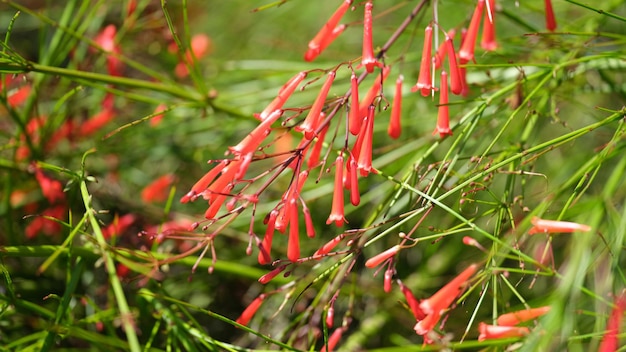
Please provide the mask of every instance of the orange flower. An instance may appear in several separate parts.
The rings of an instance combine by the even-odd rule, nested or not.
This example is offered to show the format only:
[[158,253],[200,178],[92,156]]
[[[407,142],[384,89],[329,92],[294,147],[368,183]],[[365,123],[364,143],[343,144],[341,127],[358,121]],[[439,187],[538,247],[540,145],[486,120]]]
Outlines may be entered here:
[[449,308],[449,307],[465,288],[467,282],[474,274],[478,268],[476,264],[472,264],[456,277],[428,299],[422,300],[419,306],[420,308],[426,316],[423,320],[417,322],[414,329],[418,335],[425,335],[434,329],[441,316],[442,312]]
[[464,64],[474,59],[474,53],[476,40],[479,28],[482,15],[485,5],[485,0],[478,0],[478,2],[474,12],[467,32],[467,36],[463,42],[461,48],[459,52],[459,57],[462,64]]
[[503,326],[489,325],[481,322],[479,325],[479,334],[478,341],[482,341],[492,339],[506,338],[515,337],[521,337],[531,333],[528,327]]
[[559,221],[547,220],[541,219],[535,216],[530,220],[533,226],[528,232],[529,235],[540,233],[570,233],[578,231],[583,232],[588,232],[592,229],[590,226],[572,222]]
[[[339,342],[342,336],[343,332],[343,327],[338,327],[340,328],[335,329],[328,339],[328,342],[326,346],[326,344],[322,347],[321,352],[327,352],[325,351],[332,352]],[[328,349],[326,348],[328,345]]]
[[307,75],[307,72],[299,72],[282,86],[277,96],[260,114],[256,115],[261,121],[265,120],[267,117],[275,111],[282,108],[285,103],[288,99],[294,92],[298,86],[304,79]]
[[546,314],[550,310],[550,306],[545,306],[541,307],[521,310],[519,311],[503,314],[498,317],[496,321],[499,326],[513,326],[536,318]]
[[141,197],[143,201],[147,203],[162,202],[166,200],[169,194],[170,188],[174,181],[175,181],[175,177],[170,174],[161,176],[145,187],[144,187],[141,193]]
[[413,92],[420,91],[423,96],[428,96],[433,88],[431,76],[431,67],[432,59],[431,55],[432,47],[432,38],[433,32],[432,26],[428,25],[425,29],[425,37],[424,41],[422,54],[419,74],[417,83],[412,89]]
[[304,57],[306,61],[313,61],[331,42],[345,29],[345,25],[339,26],[337,25],[347,11],[352,3],[352,0],[345,0],[314,37],[308,44],[308,49]]
[[605,335],[604,335],[598,350],[600,352],[613,352],[618,350],[619,344],[619,340],[618,335],[620,331],[624,313],[626,310],[626,289],[619,296],[615,298],[615,305],[607,323]]
[[401,74],[396,81],[395,93],[391,109],[391,115],[388,127],[388,133],[390,137],[396,139],[400,136],[401,132],[401,123],[402,101],[402,89],[403,77]]
[[242,325],[247,325],[257,311],[260,307],[266,297],[266,294],[261,294],[251,302],[242,313],[236,320],[236,322]]
[[356,68],[364,67],[368,73],[372,73],[374,71],[374,67],[384,67],[375,57],[373,51],[373,46],[372,23],[373,21],[372,16],[373,2],[370,0],[365,4],[364,19],[363,43],[362,60],[361,64]]
[[320,122],[320,118],[322,109],[323,108],[331,86],[333,82],[336,75],[334,71],[328,73],[327,78],[303,123],[295,128],[298,132],[299,131],[303,132],[306,139],[311,140],[315,135],[315,130],[317,129]]
[[347,222],[344,216],[344,205],[343,182],[343,156],[339,155],[336,159],[335,164],[335,183],[333,196],[332,209],[330,214],[326,222],[328,224],[334,222],[337,227],[342,226],[344,222]]
[[379,265],[398,253],[398,252],[401,248],[401,246],[400,245],[396,245],[392,247],[367,260],[364,265],[369,268],[373,268]]
[[495,0],[488,0],[487,4],[488,10],[485,14],[481,43],[482,48],[487,51],[493,51],[497,49],[498,45],[495,38]]
[[438,133],[441,139],[448,135],[453,135],[449,127],[449,118],[448,95],[448,88],[447,75],[446,71],[441,71],[441,87],[440,92],[438,112],[438,116],[436,128],[433,132],[433,136]]

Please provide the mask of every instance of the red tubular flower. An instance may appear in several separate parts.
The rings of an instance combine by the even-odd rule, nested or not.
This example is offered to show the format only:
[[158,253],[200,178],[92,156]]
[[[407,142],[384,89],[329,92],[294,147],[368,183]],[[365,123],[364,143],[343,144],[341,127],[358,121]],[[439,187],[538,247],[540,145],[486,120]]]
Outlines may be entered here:
[[166,200],[169,194],[170,187],[175,180],[175,176],[168,174],[160,177],[142,189],[141,196],[143,201],[147,203],[158,202],[162,202]]
[[484,50],[489,51],[495,51],[498,47],[495,36],[495,0],[488,0],[487,4],[488,10],[485,14],[485,16],[481,41],[481,46]]
[[514,326],[527,321],[532,320],[544,315],[550,311],[550,306],[545,306],[541,307],[521,310],[519,311],[503,314],[498,317],[496,321],[499,326]]
[[266,294],[261,294],[251,302],[242,313],[236,320],[236,322],[242,325],[247,325],[257,311],[260,307],[266,297]]
[[103,51],[104,51],[110,54],[107,57],[107,68],[110,75],[115,76],[121,76],[121,72],[123,65],[117,56],[121,51],[119,45],[115,42],[115,38],[117,30],[115,26],[111,24],[104,28],[93,40],[101,47]]
[[384,282],[383,289],[384,287],[384,292],[388,293],[391,292],[392,287],[393,269],[387,269],[384,274]]
[[357,206],[360,202],[360,195],[358,185],[357,163],[354,158],[351,152],[347,162],[347,168],[349,176],[350,182],[350,200],[352,205]]
[[7,104],[12,107],[16,107],[24,103],[30,94],[31,92],[31,88],[30,84],[18,88],[16,91],[9,93],[11,94],[7,96]]
[[316,233],[315,234],[315,230],[310,211],[308,207],[307,208],[303,202],[303,213],[305,217],[305,225],[306,233],[309,238],[314,238]]
[[347,222],[344,216],[344,205],[343,182],[343,163],[344,159],[342,155],[340,155],[336,158],[335,165],[335,184],[333,197],[332,208],[331,212],[325,224],[335,223],[335,225],[339,227],[343,225],[344,222]]
[[335,36],[335,31],[339,28],[338,24],[341,19],[349,8],[352,3],[352,0],[345,0],[314,37],[308,44],[308,49],[304,57],[306,61],[313,61],[336,37],[344,29],[341,29]]
[[504,326],[489,325],[481,322],[479,325],[479,334],[478,341],[482,341],[486,340],[495,339],[517,337],[522,337],[530,333],[530,329],[526,327]]
[[437,124],[436,128],[433,132],[433,136],[439,132],[440,138],[444,138],[447,135],[453,135],[449,127],[449,118],[448,97],[448,89],[447,74],[444,70],[441,73],[441,85],[439,101],[438,114]]
[[325,321],[328,328],[332,328],[334,324],[334,308],[331,302],[331,306],[328,308]]
[[112,223],[101,230],[105,239],[108,239],[114,236],[117,236],[125,232],[130,226],[134,224],[137,219],[135,215],[129,213],[119,217],[117,213],[114,218]]
[[269,219],[267,223],[267,228],[263,239],[259,247],[259,252],[257,260],[258,260],[259,264],[264,265],[271,263],[271,250],[273,239],[274,232],[275,228],[276,219],[279,213],[277,210],[272,210],[269,215]]
[[364,118],[368,115],[368,110],[370,106],[374,104],[374,101],[381,91],[382,85],[388,76],[389,75],[391,66],[385,66],[382,71],[382,80],[377,77],[370,89],[365,96],[361,101],[359,107],[359,115],[362,123]]
[[42,233],[48,236],[59,235],[62,229],[61,224],[53,219],[64,220],[68,211],[66,204],[56,204],[44,210],[40,216],[36,216],[31,223],[26,226],[25,231],[25,235],[27,239],[34,238],[37,234]]
[[35,163],[35,177],[41,189],[44,196],[50,204],[54,204],[61,203],[65,201],[65,195],[63,192],[63,186],[60,181],[51,178],[45,175]]
[[353,72],[351,76],[351,101],[348,122],[349,126],[349,130],[352,135],[357,135],[360,130],[362,121],[362,117],[360,114],[359,98],[358,91],[358,80],[356,74]]
[[365,4],[364,19],[363,45],[362,60],[361,64],[356,68],[364,67],[368,73],[372,73],[374,71],[374,67],[384,67],[375,57],[373,51],[373,46],[372,23],[373,21],[372,16],[373,2],[370,0]]
[[319,249],[314,253],[313,257],[316,259],[321,259],[321,257],[327,254],[332,250],[341,242],[344,237],[344,234],[340,234],[325,244]]
[[528,232],[529,235],[540,233],[570,233],[578,231],[583,232],[588,232],[591,230],[591,226],[571,222],[559,221],[547,220],[541,219],[537,217],[534,217],[530,220],[533,226]]
[[[343,327],[338,327],[340,328],[335,329],[328,339],[328,342],[326,347],[326,344],[322,347],[321,352],[332,352],[339,342],[342,336],[343,332]],[[328,345],[328,349],[326,349],[326,348]]]
[[462,64],[464,64],[474,59],[474,52],[476,40],[480,24],[481,19],[485,4],[485,0],[478,0],[478,2],[474,12],[467,32],[467,36],[463,42],[461,48],[459,52],[459,57]]
[[89,118],[88,120],[81,124],[79,134],[80,136],[85,137],[89,136],[95,133],[114,119],[115,113],[113,109],[105,109],[97,114]]
[[320,121],[321,111],[325,103],[331,86],[333,82],[336,75],[335,70],[328,73],[327,79],[321,89],[308,114],[303,123],[295,128],[298,131],[304,132],[305,139],[311,140],[315,135],[315,131],[317,128]]
[[265,119],[252,131],[237,145],[233,147],[229,147],[230,152],[238,156],[244,155],[248,153],[254,152],[260,145],[270,131],[273,123],[279,119],[283,112],[282,110],[275,110]]
[[466,283],[469,279],[477,270],[477,265],[472,264],[456,277],[429,298],[421,301],[419,307],[426,315],[424,319],[420,321],[418,321],[414,328],[417,334],[421,335],[425,335],[434,329],[441,316],[442,312],[446,310],[462,292],[465,289]]
[[233,189],[232,183],[228,183],[221,191],[220,194],[216,192],[212,194],[209,207],[205,213],[205,218],[210,220],[214,219],[219,210],[228,197],[228,193]]
[[180,199],[180,203],[186,203],[190,201],[194,201],[198,195],[208,188],[213,181],[224,169],[229,163],[229,160],[224,160],[217,165],[203,176],[201,179],[196,182],[189,192]]
[[293,93],[301,82],[306,78],[308,72],[299,72],[281,87],[277,96],[257,117],[262,121],[266,119],[270,114],[279,109],[282,109],[283,106],[288,99]]
[[358,155],[357,167],[363,177],[367,176],[370,172],[374,171],[372,167],[372,152],[373,136],[375,108],[374,105],[370,105],[367,117],[366,116],[365,124],[366,124],[363,128],[361,143],[359,150]]
[[469,279],[477,270],[477,264],[472,264],[461,273],[432,296],[429,298],[424,300],[420,303],[420,307],[426,314],[430,314],[434,312],[439,312],[448,308],[456,298],[465,288],[465,284]]
[[[447,47],[447,41],[442,42],[444,43],[441,43],[434,57],[434,64],[435,70],[436,70],[440,69],[449,51]],[[449,38],[453,40],[456,34],[456,30],[453,28],[447,32],[446,37],[445,35],[446,40]]]
[[398,253],[401,248],[401,246],[400,245],[396,245],[392,247],[367,260],[365,264],[365,266],[369,268],[373,268],[379,265]]
[[457,60],[457,56],[455,52],[454,45],[452,38],[447,36],[445,41],[446,51],[448,54],[448,58],[450,77],[450,89],[453,94],[458,95],[463,92],[463,82],[461,76],[461,71],[458,65]]
[[288,247],[287,256],[290,261],[295,262],[300,258],[299,233],[298,210],[295,197],[293,197],[286,203],[286,213],[289,218],[289,232]]
[[626,310],[626,291],[623,291],[619,296],[615,298],[614,307],[607,323],[606,330],[597,352],[613,352],[618,350],[619,342],[618,334],[620,333],[621,325],[624,313]]
[[281,265],[268,273],[260,277],[258,280],[261,284],[266,284],[274,278],[279,274],[284,271],[284,269],[288,266],[286,265]]
[[428,25],[425,29],[425,36],[418,80],[416,84],[412,89],[413,92],[420,91],[423,96],[428,96],[433,88],[431,77],[431,68],[432,58],[431,54],[432,50],[432,26]]
[[410,289],[401,281],[397,280],[403,294],[404,295],[408,305],[412,312],[416,320],[419,321],[423,320],[427,316],[422,310],[419,305],[419,301],[415,297]]
[[401,74],[396,81],[395,93],[391,109],[391,115],[388,127],[388,133],[390,137],[396,139],[400,136],[401,132],[401,122],[402,100],[402,89],[403,77]]
[[[317,137],[317,141],[316,141],[312,151],[307,162],[308,167],[311,168],[315,166],[319,163],[319,160],[324,139],[327,132],[329,128],[329,125],[326,125],[322,130]],[[325,118],[325,114],[323,111],[321,114],[320,120],[323,120]]]
[[551,0],[544,0],[545,6],[546,23],[546,27],[549,31],[553,32],[556,29],[557,25],[554,12],[552,5]]

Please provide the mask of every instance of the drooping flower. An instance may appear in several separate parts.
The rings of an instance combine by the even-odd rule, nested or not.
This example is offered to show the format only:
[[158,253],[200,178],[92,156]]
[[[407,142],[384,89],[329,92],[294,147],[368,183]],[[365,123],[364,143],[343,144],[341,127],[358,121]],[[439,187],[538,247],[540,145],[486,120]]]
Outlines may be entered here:
[[478,0],[477,5],[474,11],[467,33],[466,37],[462,44],[461,48],[459,52],[459,57],[462,64],[472,61],[474,58],[474,53],[476,41],[485,4],[485,0]]
[[387,293],[391,292],[392,286],[392,281],[394,272],[393,269],[386,269],[384,275],[384,282],[383,284],[384,292]]
[[447,75],[446,71],[441,71],[441,84],[439,102],[437,123],[436,128],[433,132],[433,136],[438,133],[441,139],[448,135],[452,135],[452,132],[449,127],[449,119],[448,96],[448,84]]
[[348,119],[348,125],[349,130],[352,135],[357,135],[361,129],[361,125],[363,117],[360,113],[359,97],[358,90],[358,80],[356,74],[353,72],[351,76],[351,98],[350,109]]
[[400,136],[402,128],[401,127],[402,100],[402,89],[403,77],[401,74],[396,81],[395,93],[391,109],[391,114],[389,123],[388,128],[388,133],[390,137],[396,139]]
[[622,291],[620,295],[615,298],[614,307],[608,320],[605,333],[598,349],[599,352],[613,352],[618,350],[619,344],[619,339],[618,335],[620,334],[624,313],[626,310],[626,291]]
[[267,227],[264,238],[259,246],[259,250],[258,259],[259,264],[264,265],[271,263],[271,250],[276,220],[278,216],[279,212],[276,210],[272,210],[269,215],[269,218],[267,223]]
[[522,337],[530,333],[530,329],[527,327],[505,326],[490,325],[481,322],[479,325],[479,334],[478,341],[482,341],[486,340],[495,339],[517,337]]
[[483,28],[481,42],[481,46],[484,50],[489,51],[493,51],[498,48],[498,44],[495,37],[495,0],[487,0],[487,7],[488,11],[485,12],[485,16],[483,24]]
[[309,42],[307,51],[304,57],[306,61],[312,61],[323,52],[326,47],[345,29],[345,25],[339,26],[339,22],[349,8],[352,3],[352,0],[345,0],[323,26],[313,39]]
[[300,258],[299,233],[299,227],[297,202],[296,197],[291,197],[288,201],[286,205],[286,214],[289,218],[289,234],[288,243],[287,256],[290,261],[295,262]]
[[331,212],[325,224],[330,224],[334,222],[336,226],[341,227],[345,221],[347,222],[344,216],[344,205],[343,182],[343,163],[344,159],[342,155],[340,155],[336,158],[335,165],[335,181],[332,206]]
[[530,220],[533,226],[528,232],[529,235],[540,233],[570,233],[578,231],[581,232],[589,232],[591,229],[591,227],[587,225],[571,222],[561,221],[547,220],[539,218],[535,216]]
[[[443,64],[443,62],[448,54],[449,51],[447,47],[447,42],[445,41],[440,44],[440,45],[435,54],[434,59],[434,64],[435,70],[437,70],[441,68]],[[453,28],[447,32],[445,36],[446,40],[449,38],[453,40],[456,34],[456,30]]]
[[432,51],[432,40],[433,30],[431,25],[428,25],[425,29],[425,37],[424,41],[422,54],[419,74],[417,83],[412,89],[413,92],[420,91],[423,96],[429,96],[433,87],[431,75]]
[[551,0],[544,0],[545,5],[546,27],[548,30],[552,32],[556,29],[557,25],[553,8]]
[[415,297],[413,293],[402,281],[398,279],[397,281],[406,300],[408,305],[416,320],[419,321],[423,320],[427,316],[422,310],[419,305],[419,300]]
[[448,58],[450,77],[450,90],[453,94],[457,95],[462,94],[463,90],[463,79],[461,76],[462,71],[458,65],[452,37],[447,36],[445,42],[446,51],[448,54]]
[[372,73],[374,71],[374,67],[383,67],[382,63],[381,63],[375,58],[373,50],[373,36],[372,31],[373,23],[372,14],[373,4],[372,0],[369,0],[365,5],[364,17],[364,21],[363,26],[364,26],[363,37],[363,44],[362,59],[361,64],[356,68],[364,67],[368,73]]
[[115,38],[117,34],[117,30],[114,24],[110,24],[103,29],[94,39],[94,42],[99,45],[104,52],[108,53],[107,58],[107,65],[108,73],[113,76],[121,76],[122,74],[123,65],[121,61],[118,56],[121,52],[120,46],[116,43]]
[[347,162],[347,171],[349,180],[350,188],[350,198],[351,204],[355,206],[359,205],[360,201],[360,196],[358,184],[357,163],[351,152]]
[[374,121],[375,109],[374,105],[371,105],[368,111],[364,126],[362,126],[363,131],[359,133],[362,134],[361,143],[358,149],[357,167],[359,171],[361,176],[365,177],[371,172],[375,172],[372,166],[372,155],[373,139]]
[[236,322],[242,325],[248,325],[248,324],[254,315],[258,310],[266,297],[266,294],[261,294],[253,300],[236,320]]

